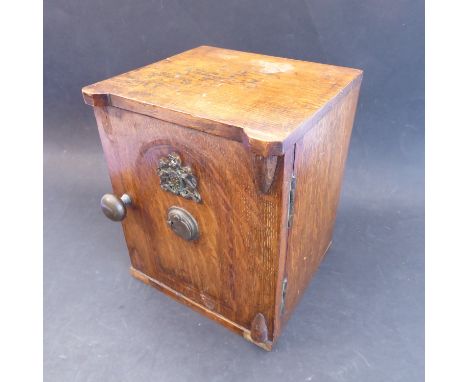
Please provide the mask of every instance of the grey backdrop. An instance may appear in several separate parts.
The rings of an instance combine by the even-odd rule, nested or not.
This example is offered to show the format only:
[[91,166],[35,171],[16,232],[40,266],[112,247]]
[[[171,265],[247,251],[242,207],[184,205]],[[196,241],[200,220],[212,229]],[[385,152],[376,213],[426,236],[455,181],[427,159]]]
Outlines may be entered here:
[[[422,0],[288,0],[241,1],[119,0],[45,1],[44,42],[44,363],[46,381],[352,381],[421,381],[424,377],[424,260],[423,255],[424,185],[424,5]],[[210,45],[360,68],[365,72],[332,248],[272,353],[267,353],[198,314],[131,278],[128,273],[129,262],[120,226],[107,221],[98,210],[100,196],[111,189],[91,107],[83,105],[80,89],[86,85],[200,45]]]

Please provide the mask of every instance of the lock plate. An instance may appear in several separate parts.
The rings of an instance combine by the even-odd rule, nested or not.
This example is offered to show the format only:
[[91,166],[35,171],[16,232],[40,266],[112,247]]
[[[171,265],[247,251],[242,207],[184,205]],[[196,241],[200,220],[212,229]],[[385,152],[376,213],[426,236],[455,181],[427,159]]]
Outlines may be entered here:
[[174,206],[169,208],[168,213],[167,223],[170,227],[174,233],[186,240],[191,241],[198,239],[199,235],[199,230],[197,221],[195,219],[189,212],[182,208]]

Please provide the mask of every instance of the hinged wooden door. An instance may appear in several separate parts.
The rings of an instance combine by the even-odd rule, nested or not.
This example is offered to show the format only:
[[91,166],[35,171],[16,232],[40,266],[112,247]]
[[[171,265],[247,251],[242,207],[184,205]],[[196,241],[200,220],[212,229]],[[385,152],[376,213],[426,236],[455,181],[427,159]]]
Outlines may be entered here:
[[[271,339],[275,310],[280,246],[281,220],[287,217],[282,210],[283,196],[283,163],[280,157],[278,161],[275,179],[268,193],[264,193],[256,186],[252,154],[239,142],[232,141],[152,118],[111,107],[96,107],[96,116],[115,194],[128,193],[134,202],[123,222],[123,226],[133,268],[208,309],[248,329],[256,313],[265,315]],[[182,197],[162,189],[157,171],[159,160],[175,152],[180,156],[183,165],[190,166],[198,181],[197,189],[201,198],[200,202]],[[190,213],[197,221],[200,233],[196,241],[188,241],[176,235],[167,223],[168,209],[173,206],[181,207]]]

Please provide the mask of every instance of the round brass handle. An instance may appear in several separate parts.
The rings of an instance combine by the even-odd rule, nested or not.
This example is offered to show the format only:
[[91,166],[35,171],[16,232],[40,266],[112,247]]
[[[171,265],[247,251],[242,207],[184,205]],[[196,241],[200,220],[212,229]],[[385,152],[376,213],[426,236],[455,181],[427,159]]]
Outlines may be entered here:
[[112,194],[105,194],[101,199],[100,206],[101,204],[101,209],[105,216],[111,220],[116,221],[122,221],[126,217],[127,209],[126,207],[131,205],[132,201],[129,195],[124,194],[119,198]]

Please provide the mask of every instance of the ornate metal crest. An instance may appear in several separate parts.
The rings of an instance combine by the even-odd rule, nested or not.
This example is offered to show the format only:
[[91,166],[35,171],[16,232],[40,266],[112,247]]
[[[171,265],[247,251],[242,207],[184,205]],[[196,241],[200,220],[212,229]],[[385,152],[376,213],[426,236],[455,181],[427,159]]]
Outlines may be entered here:
[[177,153],[170,153],[167,157],[159,159],[158,173],[160,180],[161,189],[197,202],[201,202],[201,197],[197,189],[197,180],[190,167],[188,166],[182,166],[181,159]]

